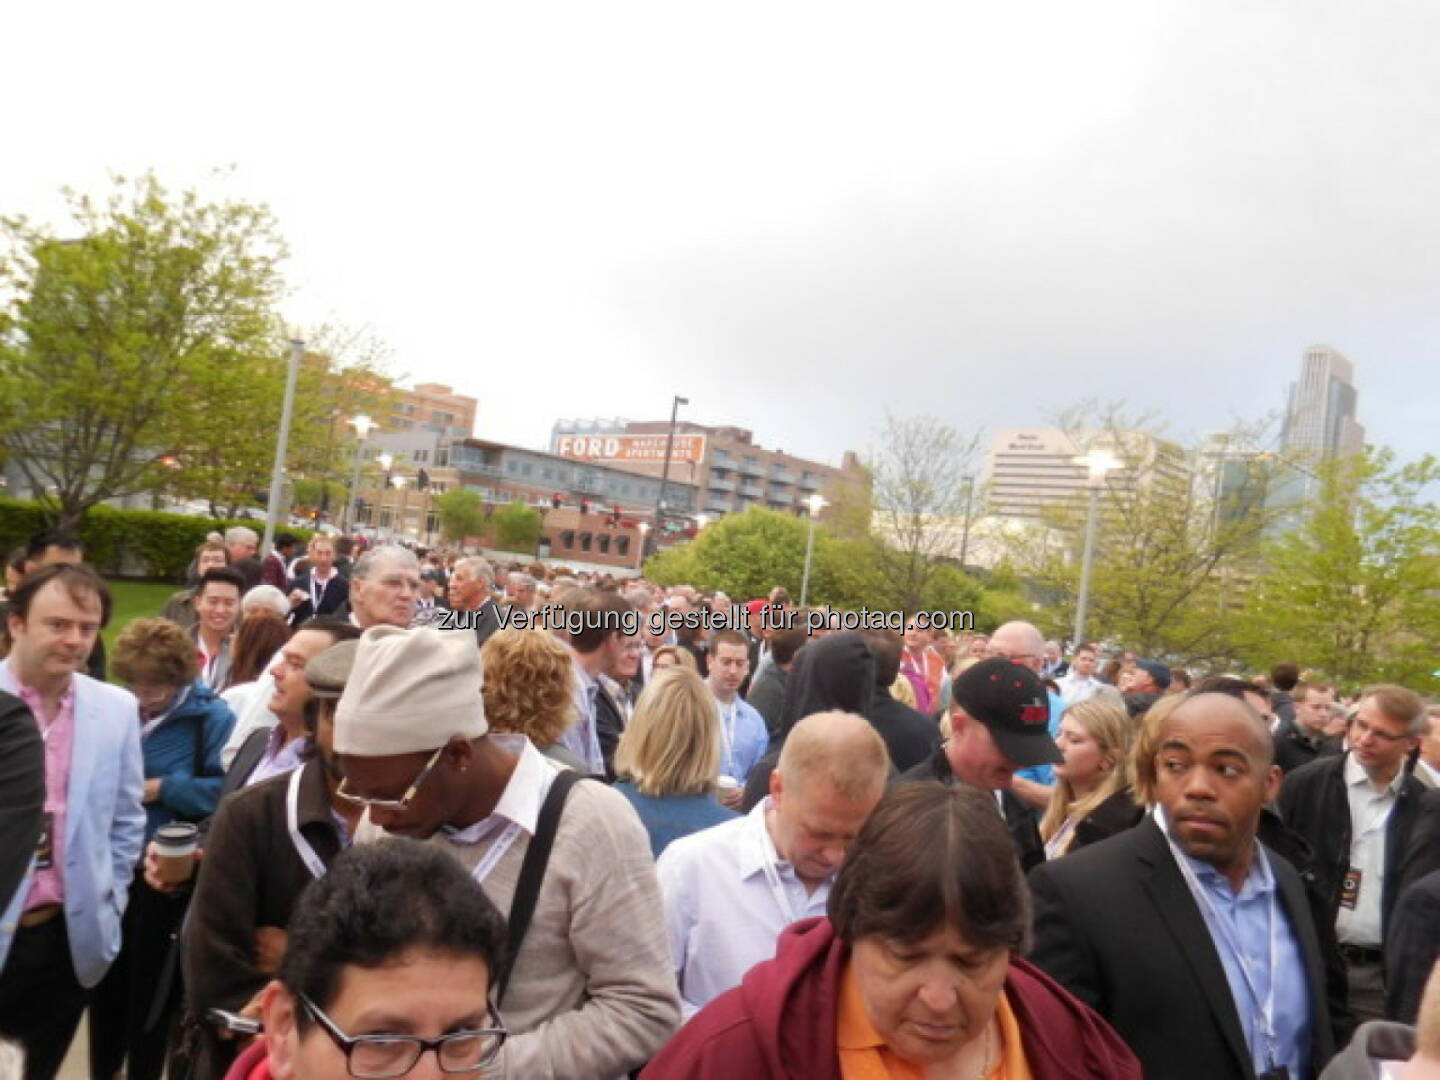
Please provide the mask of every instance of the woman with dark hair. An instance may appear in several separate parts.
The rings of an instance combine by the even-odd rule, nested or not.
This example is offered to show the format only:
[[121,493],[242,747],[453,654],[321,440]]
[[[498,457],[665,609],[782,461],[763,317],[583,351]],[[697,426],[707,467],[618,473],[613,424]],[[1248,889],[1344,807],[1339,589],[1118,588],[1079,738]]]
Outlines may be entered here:
[[780,934],[775,958],[752,967],[740,986],[715,999],[688,1023],[645,1071],[646,1080],[746,1077],[803,1080],[942,1076],[994,1080],[1140,1080],[1139,1062],[1104,1020],[1019,955],[1025,947],[1030,919],[1028,893],[1006,828],[989,794],[964,784],[905,783],[891,789],[873,812],[850,849],[828,900],[827,917],[797,921]]
[[236,634],[225,693],[255,682],[271,666],[291,635],[291,629],[284,621],[267,612],[258,612],[244,617]]

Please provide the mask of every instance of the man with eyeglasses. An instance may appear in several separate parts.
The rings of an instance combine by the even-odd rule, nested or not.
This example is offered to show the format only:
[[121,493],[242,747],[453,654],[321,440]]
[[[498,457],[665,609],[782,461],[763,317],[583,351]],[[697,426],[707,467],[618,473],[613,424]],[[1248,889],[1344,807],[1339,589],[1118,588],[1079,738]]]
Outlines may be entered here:
[[511,965],[501,972],[495,997],[513,1034],[495,1068],[509,1077],[618,1077],[650,1060],[679,1025],[679,1005],[661,913],[661,898],[647,833],[625,797],[600,783],[584,782],[541,755],[523,735],[490,735],[483,710],[480,654],[468,636],[426,627],[409,631],[376,626],[364,634],[336,716],[335,747],[345,779],[338,793],[368,810],[370,825],[397,835],[430,840],[469,871],[508,917]]
[[336,610],[337,617],[348,617],[353,624],[364,630],[373,626],[388,625],[404,628],[410,625],[414,617],[420,589],[420,572],[418,560],[413,553],[397,545],[382,545],[366,552],[356,563],[352,572],[348,607]]
[[477,1076],[498,1057],[507,1034],[489,999],[495,973],[503,961],[504,921],[490,900],[456,862],[430,845],[401,841],[353,848],[336,858],[328,873],[303,893],[290,926],[290,941],[277,979],[265,987],[261,1007],[264,1034],[231,1067],[226,1080],[333,1080],[347,1075],[361,1080],[452,1075]]
[[1383,1018],[1385,995],[1383,949],[1400,877],[1424,789],[1412,772],[1411,760],[1426,723],[1424,704],[1416,694],[1398,685],[1379,685],[1367,689],[1349,726],[1347,753],[1318,759],[1287,775],[1278,803],[1286,823],[1307,840],[1314,852],[1317,875],[1330,900],[1341,953],[1347,965],[1351,1010],[1363,1021]]

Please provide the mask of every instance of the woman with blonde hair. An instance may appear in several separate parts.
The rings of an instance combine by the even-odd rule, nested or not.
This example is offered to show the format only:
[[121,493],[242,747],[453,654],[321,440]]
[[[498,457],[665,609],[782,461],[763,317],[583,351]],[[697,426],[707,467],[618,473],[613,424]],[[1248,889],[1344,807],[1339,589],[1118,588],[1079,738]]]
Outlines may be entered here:
[[652,854],[657,858],[671,841],[731,819],[738,815],[720,805],[714,798],[719,773],[721,732],[715,700],[696,672],[680,666],[656,670],[638,700],[635,711],[618,744],[614,763],[620,781],[613,786],[633,804],[651,839]]
[[1134,826],[1143,816],[1131,790],[1131,750],[1136,728],[1124,707],[1107,700],[1092,697],[1065,710],[1057,740],[1064,761],[1054,767],[1056,783],[1040,827],[1048,858],[1057,858]]
[[589,771],[584,762],[557,741],[574,721],[573,702],[574,669],[569,650],[548,631],[510,627],[493,632],[481,650],[483,673],[482,700],[491,733],[525,735],[540,753],[584,775]]

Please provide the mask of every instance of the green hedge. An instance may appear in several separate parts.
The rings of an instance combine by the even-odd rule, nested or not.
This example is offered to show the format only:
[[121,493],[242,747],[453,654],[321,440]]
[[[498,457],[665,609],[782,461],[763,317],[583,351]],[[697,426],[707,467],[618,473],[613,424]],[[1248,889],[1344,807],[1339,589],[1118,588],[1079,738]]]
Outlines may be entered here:
[[[134,575],[138,563],[144,576],[181,582],[196,550],[209,532],[221,532],[233,525],[244,525],[263,535],[263,521],[223,521],[210,518],[142,510],[121,510],[101,505],[89,511],[77,532],[85,548],[86,561],[108,576]],[[29,537],[51,526],[51,521],[37,503],[0,498],[0,552],[6,553],[27,542]],[[288,526],[281,526],[307,543],[312,531]]]

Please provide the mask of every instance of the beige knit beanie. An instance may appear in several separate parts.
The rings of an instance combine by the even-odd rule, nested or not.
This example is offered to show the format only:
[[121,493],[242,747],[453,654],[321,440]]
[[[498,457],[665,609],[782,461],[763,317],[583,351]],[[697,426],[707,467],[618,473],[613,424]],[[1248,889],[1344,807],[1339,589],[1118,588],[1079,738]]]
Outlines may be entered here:
[[340,698],[335,719],[334,752],[363,757],[380,757],[435,750],[454,736],[474,739],[488,732],[481,695],[482,675],[480,657],[472,635],[442,632],[430,626],[410,630],[384,625],[369,628],[360,638],[351,673]]

